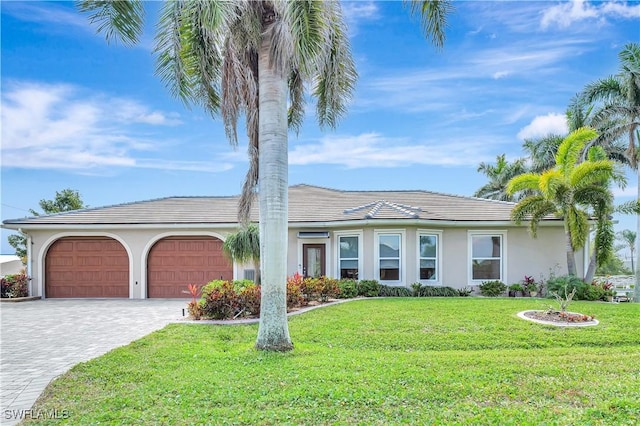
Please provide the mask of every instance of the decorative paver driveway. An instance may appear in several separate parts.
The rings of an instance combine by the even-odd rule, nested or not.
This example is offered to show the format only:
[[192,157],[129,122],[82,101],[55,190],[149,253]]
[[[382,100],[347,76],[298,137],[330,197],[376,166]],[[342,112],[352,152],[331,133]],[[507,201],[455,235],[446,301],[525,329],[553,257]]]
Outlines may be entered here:
[[64,407],[59,407],[60,412],[42,413],[30,411],[34,402],[51,380],[67,371],[75,364],[101,355],[115,348],[129,343],[182,318],[182,308],[186,307],[188,300],[144,300],[50,299],[16,303],[0,303],[1,324],[0,345],[0,425],[12,425],[25,416],[49,415],[65,416]]

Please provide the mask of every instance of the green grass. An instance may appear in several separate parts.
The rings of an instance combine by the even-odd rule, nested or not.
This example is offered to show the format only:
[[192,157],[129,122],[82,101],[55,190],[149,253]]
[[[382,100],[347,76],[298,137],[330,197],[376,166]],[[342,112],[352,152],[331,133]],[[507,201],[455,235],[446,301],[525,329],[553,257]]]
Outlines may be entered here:
[[417,424],[588,425],[637,424],[640,414],[640,305],[574,302],[570,310],[597,316],[600,326],[568,329],[536,324],[515,317],[520,310],[545,308],[550,302],[533,299],[425,298],[358,300],[313,311],[289,319],[290,330],[296,349],[289,353],[264,353],[252,349],[258,326],[172,325],[102,357],[77,366],[49,386],[34,409],[69,410],[68,424],[165,424],[169,425],[208,424]]

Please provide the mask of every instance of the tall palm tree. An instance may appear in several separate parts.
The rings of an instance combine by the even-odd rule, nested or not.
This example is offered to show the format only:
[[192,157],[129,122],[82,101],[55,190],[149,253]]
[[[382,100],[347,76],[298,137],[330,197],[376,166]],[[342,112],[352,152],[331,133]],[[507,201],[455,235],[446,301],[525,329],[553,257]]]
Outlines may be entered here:
[[637,234],[637,233],[628,229],[624,229],[618,233],[618,237],[623,241],[625,248],[628,248],[630,252],[631,264],[631,269],[635,272],[634,256]]
[[[256,349],[284,351],[292,349],[286,317],[286,278],[288,210],[288,127],[299,130],[304,117],[305,83],[310,86],[312,96],[316,98],[316,112],[320,125],[334,127],[343,112],[355,86],[356,74],[339,1],[234,0],[216,1],[173,0],[163,4],[156,38],[157,72],[173,94],[189,104],[200,105],[214,116],[221,115],[228,139],[237,145],[237,120],[244,113],[249,143],[250,167],[243,188],[239,210],[240,220],[247,223],[253,197],[258,192],[262,283],[261,314]],[[91,14],[90,19],[98,24],[98,30],[105,33],[107,40],[116,39],[129,44],[137,42],[141,34],[144,15],[143,1],[137,0],[117,1],[81,0],[80,10]],[[444,39],[445,19],[451,8],[449,0],[411,1],[411,12],[422,17],[426,33],[431,35],[435,44],[440,47]]]
[[[638,165],[638,129],[640,129],[640,43],[628,43],[619,54],[620,68],[618,73],[587,85],[582,94],[588,101],[596,104],[593,120],[598,129],[602,132],[604,140],[612,143],[623,138],[628,139],[626,153],[626,157],[630,166],[638,172],[638,200],[640,200],[640,169]],[[634,302],[640,302],[640,269],[636,272],[636,282],[634,294]],[[640,215],[638,215],[637,224],[637,232],[640,232]],[[640,264],[640,250],[637,254],[636,264]]]
[[484,185],[475,192],[473,196],[477,197],[503,201],[517,201],[518,199],[512,194],[507,193],[506,188],[508,182],[514,177],[526,172],[527,168],[525,163],[525,159],[518,159],[511,163],[506,160],[505,154],[497,155],[495,165],[490,163],[481,162],[476,171],[483,173],[489,180],[488,183]]
[[[530,229],[535,237],[540,220],[550,215],[554,215],[563,219],[566,238],[567,266],[568,273],[577,276],[574,252],[584,246],[589,232],[589,208],[597,205],[604,206],[610,204],[611,194],[608,184],[614,175],[613,161],[605,159],[579,162],[580,155],[586,143],[598,135],[591,128],[582,128],[573,132],[563,140],[558,149],[554,167],[542,173],[526,173],[512,179],[507,186],[507,191],[512,194],[527,190],[535,192],[520,201],[512,211],[512,218],[518,224],[526,220],[530,220]],[[605,207],[600,207],[603,212]]]

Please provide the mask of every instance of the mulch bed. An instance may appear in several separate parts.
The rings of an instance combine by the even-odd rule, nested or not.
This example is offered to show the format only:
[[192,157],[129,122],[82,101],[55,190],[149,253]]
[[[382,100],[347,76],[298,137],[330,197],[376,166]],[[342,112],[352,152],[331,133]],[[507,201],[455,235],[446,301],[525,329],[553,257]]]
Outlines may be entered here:
[[598,323],[593,317],[579,313],[570,312],[550,311],[552,312],[546,311],[532,310],[530,311],[526,311],[522,313],[524,317],[531,319],[550,323],[556,325],[570,325],[574,324],[595,325]]

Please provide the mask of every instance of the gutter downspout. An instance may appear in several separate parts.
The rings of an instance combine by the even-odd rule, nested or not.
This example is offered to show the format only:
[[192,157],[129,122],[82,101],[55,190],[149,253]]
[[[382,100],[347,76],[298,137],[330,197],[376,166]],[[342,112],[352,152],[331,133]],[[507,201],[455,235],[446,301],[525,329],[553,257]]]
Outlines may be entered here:
[[26,273],[28,278],[28,295],[33,297],[32,278],[32,238],[30,234],[26,234],[27,236],[27,265],[26,264],[27,269]]

